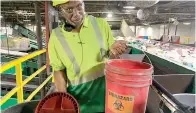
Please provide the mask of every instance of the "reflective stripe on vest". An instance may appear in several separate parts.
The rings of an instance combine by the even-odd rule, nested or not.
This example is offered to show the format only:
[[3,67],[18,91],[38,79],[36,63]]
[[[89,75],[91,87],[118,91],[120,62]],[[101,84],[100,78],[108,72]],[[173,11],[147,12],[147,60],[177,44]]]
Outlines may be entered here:
[[106,54],[106,52],[104,48],[104,43],[102,35],[99,29],[98,25],[96,21],[96,18],[92,16],[89,16],[90,19],[95,32],[100,46],[100,51],[102,59]]
[[68,85],[73,85],[73,86],[88,82],[96,79],[105,75],[104,72],[104,65],[105,67],[104,63],[101,64],[96,66],[91,69],[92,70],[94,70],[94,72],[89,72],[85,73],[80,77],[77,78],[77,79],[70,81],[68,79]]
[[77,62],[76,61],[76,60],[67,42],[64,38],[64,36],[61,32],[59,27],[55,29],[55,32],[56,36],[60,42],[64,50],[64,51],[68,56],[68,57],[73,64],[74,70],[76,75],[79,75],[80,73],[80,68]]

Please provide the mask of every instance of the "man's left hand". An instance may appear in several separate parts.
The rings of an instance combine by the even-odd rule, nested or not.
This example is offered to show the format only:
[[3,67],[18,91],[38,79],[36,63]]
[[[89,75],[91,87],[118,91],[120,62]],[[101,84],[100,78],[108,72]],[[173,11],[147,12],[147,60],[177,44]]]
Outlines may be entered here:
[[112,58],[119,58],[119,56],[123,54],[127,49],[128,48],[127,43],[126,41],[120,40],[118,41],[117,41],[112,45],[109,53],[111,59]]

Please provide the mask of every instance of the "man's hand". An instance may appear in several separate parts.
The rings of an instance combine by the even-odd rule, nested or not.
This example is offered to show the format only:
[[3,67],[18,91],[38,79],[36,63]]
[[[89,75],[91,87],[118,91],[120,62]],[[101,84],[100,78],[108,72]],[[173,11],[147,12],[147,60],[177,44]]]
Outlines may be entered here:
[[127,49],[128,48],[127,43],[126,41],[120,40],[118,41],[116,41],[111,47],[109,54],[111,58],[119,58],[119,56],[123,54]]

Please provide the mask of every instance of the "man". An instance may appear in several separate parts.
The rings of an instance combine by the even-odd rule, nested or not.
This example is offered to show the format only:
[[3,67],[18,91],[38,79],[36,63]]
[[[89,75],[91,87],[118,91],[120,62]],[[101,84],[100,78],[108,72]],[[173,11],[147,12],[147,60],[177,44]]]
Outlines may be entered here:
[[63,25],[53,30],[49,42],[49,53],[50,63],[54,71],[54,80],[56,91],[61,92],[67,92],[74,96],[80,105],[80,109],[81,113],[89,113],[104,112],[105,104],[105,88],[104,65],[105,59],[109,57],[112,58],[116,58],[127,50],[126,42],[122,41],[117,41],[115,42],[111,32],[110,26],[108,24],[105,20],[100,18],[96,18],[92,16],[85,15],[84,4],[82,0],[63,0],[61,1],[53,1],[53,6],[57,8],[59,12],[59,14],[63,17],[65,21]]

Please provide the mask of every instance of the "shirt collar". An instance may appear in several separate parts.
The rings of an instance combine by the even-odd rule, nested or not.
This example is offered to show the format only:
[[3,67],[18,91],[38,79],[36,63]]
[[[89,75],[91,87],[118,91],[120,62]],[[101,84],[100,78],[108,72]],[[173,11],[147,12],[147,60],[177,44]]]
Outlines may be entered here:
[[84,27],[88,27],[89,21],[89,19],[87,15],[85,15],[83,25]]

